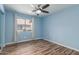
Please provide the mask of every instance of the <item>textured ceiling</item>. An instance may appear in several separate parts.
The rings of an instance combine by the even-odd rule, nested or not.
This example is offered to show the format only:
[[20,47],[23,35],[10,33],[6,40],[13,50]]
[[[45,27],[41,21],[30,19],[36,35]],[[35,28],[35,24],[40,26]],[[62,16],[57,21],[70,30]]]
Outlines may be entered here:
[[[12,10],[22,13],[30,15],[37,15],[33,12],[31,11],[36,8],[32,7],[32,4],[6,4],[4,5],[6,9],[11,10]],[[40,16],[44,16],[49,15],[56,12],[64,9],[70,7],[74,5],[71,4],[50,4],[50,6],[44,10],[48,10],[50,13],[49,14],[43,13],[40,14]],[[37,6],[37,4],[34,4],[34,6]],[[43,6],[45,4],[40,5]]]

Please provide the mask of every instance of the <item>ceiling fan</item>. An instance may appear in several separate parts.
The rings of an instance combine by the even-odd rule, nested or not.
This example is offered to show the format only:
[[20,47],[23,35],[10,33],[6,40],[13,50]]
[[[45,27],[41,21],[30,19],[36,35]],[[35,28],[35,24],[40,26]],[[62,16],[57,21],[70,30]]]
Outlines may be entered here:
[[42,6],[42,4],[38,4],[37,7],[33,5],[31,6],[35,8],[35,9],[31,11],[34,12],[38,15],[41,13],[49,13],[49,11],[44,10],[50,6],[49,4],[46,4]]

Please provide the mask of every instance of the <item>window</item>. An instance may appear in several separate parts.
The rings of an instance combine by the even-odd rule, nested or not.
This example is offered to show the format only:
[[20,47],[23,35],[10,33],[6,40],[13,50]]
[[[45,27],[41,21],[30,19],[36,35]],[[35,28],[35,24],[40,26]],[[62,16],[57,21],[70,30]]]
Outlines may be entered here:
[[17,19],[17,30],[18,32],[27,31],[32,31],[32,20],[26,19]]

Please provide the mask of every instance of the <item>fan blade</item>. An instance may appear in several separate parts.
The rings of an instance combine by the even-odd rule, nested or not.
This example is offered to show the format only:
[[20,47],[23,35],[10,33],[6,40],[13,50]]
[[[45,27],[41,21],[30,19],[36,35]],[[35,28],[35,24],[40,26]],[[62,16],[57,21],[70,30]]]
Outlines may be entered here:
[[42,4],[38,4],[38,9],[41,5]]
[[32,12],[36,12],[38,10],[32,10]]
[[48,11],[42,10],[40,11],[44,13],[50,13]]
[[50,5],[48,4],[45,5],[41,8],[44,9],[48,7]]

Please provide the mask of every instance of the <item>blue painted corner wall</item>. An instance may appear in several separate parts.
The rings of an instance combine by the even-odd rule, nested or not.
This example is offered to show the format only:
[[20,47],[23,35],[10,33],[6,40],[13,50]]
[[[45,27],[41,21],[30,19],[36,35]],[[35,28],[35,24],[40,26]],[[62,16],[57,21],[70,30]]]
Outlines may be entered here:
[[0,47],[3,47],[5,43],[5,14],[4,7],[1,3],[0,6]]
[[[33,16],[31,16],[20,13],[8,10],[5,10],[5,43],[8,44],[9,44],[15,41],[14,38],[14,29],[15,23],[15,19],[19,18],[20,19],[27,19],[32,20]],[[40,39],[42,38],[41,35],[41,21],[39,17],[34,17],[34,22],[35,20],[34,24],[35,30],[35,37],[33,38],[38,39],[36,38]],[[17,41],[17,42],[26,41],[29,39],[32,39],[32,32],[22,32],[21,34],[20,32],[20,36],[19,34],[17,38],[16,37]],[[25,38],[24,39],[24,37],[25,37]]]
[[[34,16],[31,16],[20,13],[10,10],[9,10],[5,8],[4,10],[4,6],[0,4],[0,47],[2,47],[6,45],[6,44],[10,44],[14,42],[15,42],[14,37],[14,31],[15,23],[15,19],[16,17],[26,19],[30,19],[31,21]],[[42,38],[41,35],[41,30],[42,32],[41,27],[41,21],[39,17],[35,17],[34,19],[35,23],[34,21],[35,31],[35,37],[33,38],[37,39],[41,39]],[[32,33],[31,32],[29,33],[26,34],[27,33],[21,33],[20,37],[21,36],[23,38],[25,34],[27,36],[27,39],[18,39],[17,42],[24,41],[28,41],[26,40],[30,37],[32,37]]]
[[48,39],[48,40],[60,43],[66,46],[70,46],[71,47],[79,50],[79,5],[78,5],[68,8],[65,9],[56,13],[54,13],[54,14],[47,17],[44,17],[43,20],[43,37],[44,39]]

